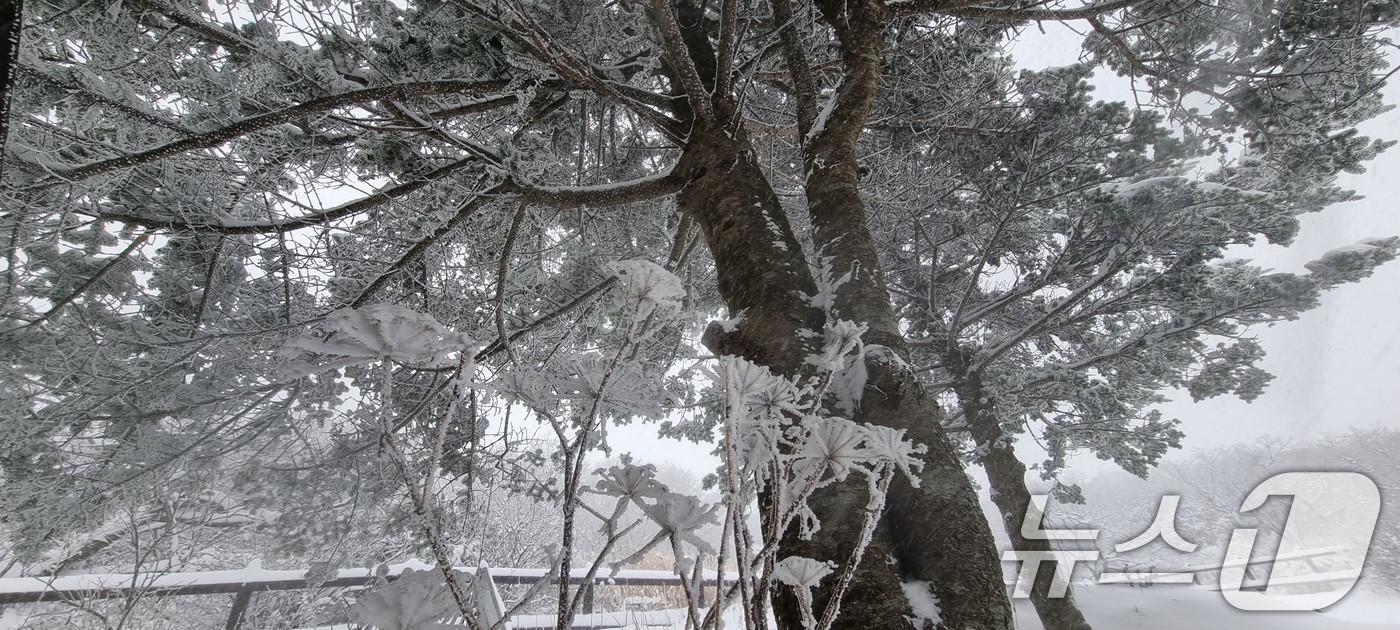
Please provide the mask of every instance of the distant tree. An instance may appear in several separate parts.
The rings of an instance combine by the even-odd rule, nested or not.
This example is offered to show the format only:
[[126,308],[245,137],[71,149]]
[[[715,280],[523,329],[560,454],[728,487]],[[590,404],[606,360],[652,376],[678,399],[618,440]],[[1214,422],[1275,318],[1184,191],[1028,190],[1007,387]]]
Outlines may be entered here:
[[[989,120],[978,133],[940,136],[951,150],[894,164],[894,169],[929,169],[941,176],[905,196],[933,201],[892,206],[879,233],[885,242],[895,303],[907,321],[916,364],[956,395],[958,414],[952,425],[970,434],[1015,550],[1050,551],[1050,541],[1025,539],[1020,534],[1031,496],[1025,481],[1027,469],[1012,447],[1017,436],[1031,430],[1051,456],[1040,468],[1043,478],[1055,479],[1069,452],[1083,447],[1141,477],[1183,436],[1175,423],[1151,408],[1169,387],[1183,388],[1196,400],[1229,393],[1252,401],[1272,377],[1256,365],[1265,354],[1250,329],[1292,319],[1317,304],[1321,291],[1368,276],[1376,265],[1395,258],[1399,238],[1372,239],[1338,249],[1308,265],[1309,274],[1271,273],[1238,259],[1226,259],[1227,248],[1252,244],[1260,236],[1284,245],[1296,234],[1298,215],[1353,196],[1330,185],[1337,169],[1312,165],[1312,174],[1283,179],[1272,154],[1217,158],[1218,168],[1193,181],[1203,162],[1187,165],[1184,156],[1208,156],[1212,143],[1183,144],[1150,113],[1133,114],[1120,103],[1092,102],[1088,68],[1081,65],[1041,72],[1023,72],[1006,86],[1018,106]],[[1031,595],[1047,624],[1056,616],[1078,617],[1069,598],[1047,597],[1051,574]],[[1382,145],[1348,147],[1354,159],[1370,158]],[[1063,498],[1074,498],[1074,487],[1056,486]],[[1356,161],[1335,165],[1355,169]]]
[[[1400,489],[1400,473],[1390,458],[1379,455],[1400,441],[1400,431],[1380,426],[1356,429],[1305,441],[1285,441],[1266,436],[1253,443],[1198,451],[1173,458],[1141,479],[1108,472],[1082,481],[1084,504],[1060,506],[1059,521],[1101,529],[1099,544],[1106,553],[1104,564],[1116,570],[1154,566],[1164,571],[1186,566],[1207,567],[1221,562],[1233,531],[1243,526],[1259,530],[1256,552],[1265,556],[1275,549],[1289,514],[1289,502],[1275,499],[1245,514],[1239,511],[1245,497],[1262,482],[1278,473],[1315,470],[1360,472],[1372,479],[1380,490],[1382,509],[1363,569],[1361,585],[1393,592],[1400,583],[1395,541],[1397,515],[1391,508]],[[1112,546],[1134,538],[1151,524],[1163,495],[1179,495],[1176,529],[1183,538],[1199,547],[1188,555],[1159,543],[1117,555]],[[1312,570],[1328,566],[1326,558],[1318,558]],[[1286,563],[1278,566],[1280,573],[1299,569]],[[1218,579],[1218,575],[1206,573],[1204,579]]]

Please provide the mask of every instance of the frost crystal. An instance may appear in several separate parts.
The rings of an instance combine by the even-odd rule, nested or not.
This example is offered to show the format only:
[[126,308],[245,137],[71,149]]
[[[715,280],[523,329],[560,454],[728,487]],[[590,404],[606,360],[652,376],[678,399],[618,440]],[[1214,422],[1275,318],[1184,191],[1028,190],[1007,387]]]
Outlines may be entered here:
[[814,280],[818,289],[817,293],[809,297],[809,302],[815,307],[829,313],[834,306],[836,293],[839,288],[852,280],[853,273],[848,271],[838,278],[834,276],[834,272],[831,266],[832,257],[822,257],[821,262],[814,274]]
[[803,621],[803,628],[815,628],[816,622],[812,608],[813,603],[811,589],[834,570],[834,564],[798,556],[789,556],[776,564],[773,571],[773,577],[780,582],[787,585],[793,589],[798,599]]
[[926,445],[916,445],[904,439],[904,431],[887,427],[866,424],[865,429],[869,437],[868,442],[869,449],[881,460],[899,468],[907,477],[913,487],[918,487],[919,480],[914,471],[921,469],[923,462],[917,457],[927,451]]
[[[801,407],[799,400],[802,393],[791,381],[771,372],[768,367],[755,364],[739,357],[726,356],[721,358],[720,375],[728,390],[726,394],[732,405],[752,406],[762,410],[774,412],[800,413]],[[737,409],[731,413],[738,415],[745,415]]]
[[933,593],[930,583],[925,581],[909,581],[901,583],[901,588],[909,602],[914,614],[910,620],[915,629],[936,628],[941,622],[941,612],[938,599]]
[[714,554],[710,545],[696,534],[697,530],[706,525],[716,523],[714,506],[706,506],[697,497],[671,492],[667,492],[658,498],[654,505],[643,506],[647,515],[663,529],[678,539],[688,542],[706,553]]

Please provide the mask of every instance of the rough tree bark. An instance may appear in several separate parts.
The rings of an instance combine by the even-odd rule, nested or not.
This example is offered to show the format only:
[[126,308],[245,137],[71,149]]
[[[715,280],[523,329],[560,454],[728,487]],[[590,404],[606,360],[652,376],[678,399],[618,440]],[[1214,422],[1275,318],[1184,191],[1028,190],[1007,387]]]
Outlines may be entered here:
[[[907,437],[928,447],[918,489],[902,478],[891,486],[889,500],[878,531],[845,597],[835,628],[907,628],[912,611],[902,588],[903,581],[927,581],[941,608],[941,628],[949,630],[1009,630],[1014,625],[991,532],[956,453],[941,428],[941,410],[913,373],[874,248],[859,191],[856,139],[868,114],[879,77],[880,2],[821,7],[843,31],[845,75],[835,108],[803,148],[809,174],[806,195],[819,255],[831,257],[837,275],[851,270],[853,278],[836,294],[835,316],[866,324],[868,379],[855,420],[906,430]],[[690,116],[693,126],[673,175],[686,182],[678,197],[680,209],[695,219],[715,260],[720,293],[732,313],[743,315],[734,332],[707,331],[706,342],[716,353],[739,355],[785,375],[800,375],[816,348],[803,331],[822,331],[825,314],[809,301],[817,288],[808,262],[773,191],[739,126],[731,124],[729,94],[716,94],[709,122]],[[781,553],[845,563],[859,534],[868,492],[863,479],[819,491],[810,501],[823,526],[812,540],[785,539]],[[713,56],[702,37],[686,37],[692,63],[706,88],[713,86]],[[781,590],[775,598],[775,612],[784,628],[800,627],[794,599]],[[814,592],[818,616],[828,606],[829,590]],[[811,102],[802,104],[804,127],[813,124]],[[683,2],[679,24],[697,27]]]
[[19,48],[22,26],[23,0],[0,0],[0,39],[0,67],[0,170],[4,169],[5,149],[8,134],[8,124],[13,85],[18,70]]
[[[865,358],[869,376],[857,420],[903,429],[912,440],[929,446],[919,489],[902,480],[892,486],[888,508],[876,538],[846,596],[836,628],[893,628],[905,626],[911,611],[900,585],[905,580],[929,581],[942,609],[943,629],[971,630],[1012,628],[1011,615],[992,538],[972,488],[939,423],[940,412],[901,356],[907,354],[902,339],[867,333],[869,345],[890,347],[888,352],[872,347]],[[821,330],[824,314],[808,301],[817,288],[785,215],[746,142],[718,131],[694,132],[674,173],[688,183],[679,194],[679,207],[697,221],[716,262],[719,289],[731,311],[744,315],[733,333],[723,334],[713,327],[706,341],[718,353],[738,355],[787,375],[799,375],[815,346],[799,330]],[[817,494],[811,502],[823,526],[812,541],[784,540],[783,554],[843,562],[857,537],[867,493],[864,480],[853,480]],[[882,305],[851,306],[850,316],[865,310],[884,317],[871,322],[871,331],[886,330],[893,317],[886,295]],[[775,607],[784,627],[798,627],[791,602],[779,595]],[[862,212],[848,219],[853,241],[869,241]],[[878,266],[849,284],[878,278]],[[817,590],[817,610],[824,610],[826,591]],[[776,239],[769,222],[780,229]]]
[[909,366],[909,351],[893,310],[860,193],[858,141],[877,95],[885,8],[878,0],[847,2],[828,0],[819,3],[823,18],[842,42],[843,77],[826,120],[816,120],[804,134],[805,194],[819,256],[830,258],[834,276],[851,275],[834,297],[834,316],[865,324],[867,382],[855,420],[904,430],[909,438],[928,447],[918,489],[901,478],[892,487],[884,522],[898,567],[906,579],[928,581],[942,608],[943,628],[1011,628],[1013,623],[993,539],[959,457],[941,427],[942,411]]
[[[995,398],[985,391],[980,373],[966,369],[968,357],[963,353],[955,353],[947,362],[955,376],[954,389],[959,399],[961,408],[981,458],[981,463],[988,476],[993,501],[1003,518],[1003,526],[1015,551],[1048,552],[1053,549],[1048,539],[1026,538],[1021,531],[1031,502],[1031,493],[1025,482],[1027,468],[1016,455],[1011,436],[1004,431],[997,413]],[[1055,572],[1048,566],[1041,565],[1029,596],[1045,630],[1091,630],[1074,600],[1072,589],[1066,591],[1064,597],[1051,597],[1049,593]]]

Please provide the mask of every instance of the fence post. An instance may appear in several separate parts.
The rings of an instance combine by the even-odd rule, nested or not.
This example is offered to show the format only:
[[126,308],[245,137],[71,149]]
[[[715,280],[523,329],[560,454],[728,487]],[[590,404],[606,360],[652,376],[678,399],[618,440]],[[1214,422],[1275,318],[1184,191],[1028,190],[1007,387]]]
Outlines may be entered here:
[[582,614],[592,614],[596,612],[595,607],[595,600],[594,581],[591,580],[582,586],[585,590],[583,600],[583,605]]
[[235,596],[231,610],[225,625],[225,630],[237,630],[250,603],[254,591],[249,587],[239,591]]
[[[472,586],[477,607],[477,622],[483,630],[489,630],[496,627],[503,620],[506,608],[487,566],[483,562],[477,569],[472,581]],[[499,627],[510,628],[510,624],[506,622]]]

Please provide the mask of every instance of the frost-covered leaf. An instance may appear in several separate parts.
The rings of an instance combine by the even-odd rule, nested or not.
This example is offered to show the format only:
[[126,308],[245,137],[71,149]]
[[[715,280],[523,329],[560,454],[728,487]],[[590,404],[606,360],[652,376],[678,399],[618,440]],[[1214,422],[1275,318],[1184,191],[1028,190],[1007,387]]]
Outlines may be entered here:
[[772,373],[768,368],[735,356],[723,356],[716,374],[723,388],[728,410],[726,418],[728,437],[733,440],[738,460],[732,464],[743,471],[758,471],[766,476],[766,466],[775,459],[781,428],[794,417],[801,417],[806,407],[803,398],[804,392],[790,380]]
[[812,588],[817,586],[821,580],[831,574],[835,567],[832,563],[799,556],[788,556],[775,564],[773,571],[773,578],[784,584],[797,588]]
[[837,372],[846,369],[850,363],[850,356],[859,357],[862,344],[862,337],[867,329],[867,325],[845,320],[836,320],[827,324],[823,331],[823,344],[821,354],[808,357],[806,361],[824,371]]
[[690,543],[704,552],[713,555],[714,551],[709,543],[696,534],[697,530],[707,525],[717,523],[715,511],[716,506],[703,504],[697,497],[671,492],[667,492],[658,498],[654,504],[644,506],[645,513],[664,530],[674,537]]
[[610,467],[600,472],[604,478],[595,483],[595,489],[602,494],[638,500],[644,498],[658,499],[668,492],[668,488],[655,479],[656,467],[650,464],[642,465],[625,464]]
[[832,563],[799,556],[789,556],[776,563],[773,570],[773,578],[779,582],[792,588],[797,597],[802,618],[803,627],[809,629],[815,627],[816,621],[813,609],[812,589],[818,585],[820,581],[832,573],[836,566]]
[[680,308],[682,299],[685,295],[685,288],[680,279],[660,265],[644,259],[634,259],[604,263],[604,270],[620,279],[624,286],[629,302],[637,307],[637,317],[644,317],[659,309],[672,312]]
[[878,459],[896,467],[903,472],[913,486],[918,487],[919,479],[915,472],[922,469],[923,463],[918,456],[927,452],[927,445],[916,444],[904,438],[905,430],[876,425],[866,424],[865,429],[868,436],[868,446]]
[[868,436],[864,427],[844,418],[836,417],[808,417],[802,424],[805,434],[794,457],[795,466],[807,470],[815,470],[822,474],[830,473],[836,480],[844,480],[853,470],[868,472],[867,464],[874,460],[878,453],[864,446]]
[[325,328],[331,334],[328,340],[307,336],[293,339],[284,344],[284,350],[313,352],[342,358],[321,366],[322,370],[379,360],[426,366],[443,365],[448,354],[465,350],[470,344],[464,336],[452,333],[429,315],[391,304],[378,304],[357,309],[341,308],[326,316]]

